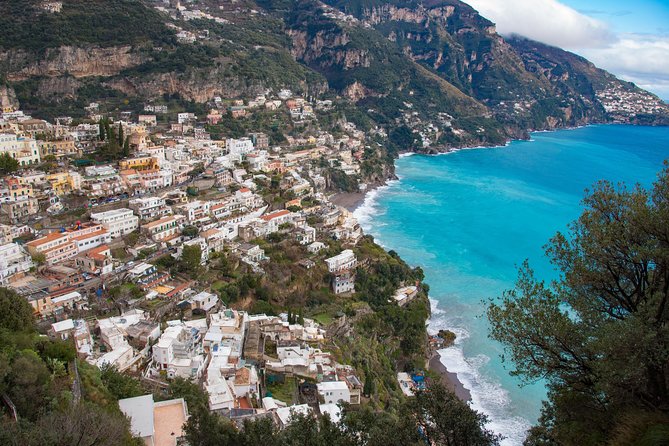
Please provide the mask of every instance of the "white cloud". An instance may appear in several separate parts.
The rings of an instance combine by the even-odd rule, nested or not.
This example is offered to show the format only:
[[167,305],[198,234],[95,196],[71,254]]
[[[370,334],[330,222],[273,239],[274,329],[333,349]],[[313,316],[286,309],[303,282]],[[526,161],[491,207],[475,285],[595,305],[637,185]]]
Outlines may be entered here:
[[669,36],[665,36],[638,34],[623,34],[618,41],[606,48],[586,49],[577,51],[598,66],[618,75],[622,78],[636,83],[641,87],[657,93],[664,98],[669,98]]
[[669,35],[631,34],[614,34],[605,22],[590,17],[585,13],[596,13],[601,17],[602,11],[577,11],[555,0],[465,0],[485,17],[497,23],[497,29],[502,34],[519,34],[532,39],[573,51],[586,57],[598,66],[607,70],[624,79],[634,82],[641,87],[669,100]]
[[516,33],[535,40],[564,48],[594,48],[606,46],[615,40],[615,36],[604,22],[589,17],[555,0],[465,0],[483,15],[496,23],[498,31],[502,34]]

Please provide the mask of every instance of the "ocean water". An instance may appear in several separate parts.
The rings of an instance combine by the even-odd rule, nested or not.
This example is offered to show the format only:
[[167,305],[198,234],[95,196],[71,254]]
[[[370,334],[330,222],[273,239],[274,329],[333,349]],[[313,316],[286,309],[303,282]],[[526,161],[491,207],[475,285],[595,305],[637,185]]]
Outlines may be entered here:
[[368,194],[364,203],[355,213],[364,229],[386,248],[395,250],[411,265],[424,267],[433,307],[433,314],[428,330],[450,329],[458,335],[455,346],[441,351],[443,362],[472,393],[472,407],[490,416],[489,428],[505,436],[504,445],[521,445],[528,428],[537,421],[545,391],[542,383],[520,386],[520,380],[509,375],[512,365],[501,361],[502,347],[488,338],[488,326],[484,315],[485,301],[513,287],[517,274],[517,267],[527,258],[539,278],[555,279],[556,273],[545,256],[543,247],[557,231],[565,231],[569,222],[579,217],[584,190],[600,179],[650,186],[669,155],[669,129],[626,126],[591,126],[577,129],[533,134],[531,141],[515,141],[504,147],[467,150],[436,156],[404,156],[397,161],[398,180]]

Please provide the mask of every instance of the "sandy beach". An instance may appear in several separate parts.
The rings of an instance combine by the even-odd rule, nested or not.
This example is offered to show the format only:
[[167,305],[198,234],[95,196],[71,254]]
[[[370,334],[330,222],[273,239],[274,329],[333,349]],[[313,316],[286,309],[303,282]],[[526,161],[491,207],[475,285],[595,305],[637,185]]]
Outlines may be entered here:
[[457,374],[449,372],[445,366],[441,363],[439,354],[435,352],[428,362],[429,369],[437,373],[441,376],[442,382],[446,387],[455,393],[457,397],[466,402],[471,401],[471,394],[458,379]]
[[330,197],[331,202],[336,205],[344,208],[351,212],[355,211],[358,207],[364,203],[365,197],[367,192],[354,192],[350,193],[344,192],[338,193]]

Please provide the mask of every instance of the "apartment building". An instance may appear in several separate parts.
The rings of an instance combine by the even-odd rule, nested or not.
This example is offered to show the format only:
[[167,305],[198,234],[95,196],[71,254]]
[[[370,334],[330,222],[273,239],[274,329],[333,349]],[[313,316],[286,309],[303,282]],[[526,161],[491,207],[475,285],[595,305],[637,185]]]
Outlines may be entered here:
[[131,209],[123,208],[103,212],[91,214],[91,220],[102,225],[110,234],[112,238],[117,238],[135,231],[139,226],[139,217],[136,216]]

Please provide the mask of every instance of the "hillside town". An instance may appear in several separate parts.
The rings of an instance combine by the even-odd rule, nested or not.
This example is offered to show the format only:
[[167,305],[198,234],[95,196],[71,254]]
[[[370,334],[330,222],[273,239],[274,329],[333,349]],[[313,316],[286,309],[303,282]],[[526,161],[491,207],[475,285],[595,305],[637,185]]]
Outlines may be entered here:
[[[146,104],[143,113],[101,113],[98,103],[87,106],[88,119],[76,121],[65,116],[49,123],[8,107],[0,117],[0,222],[0,285],[13,290],[28,301],[47,336],[75,344],[78,360],[102,369],[111,367],[161,389],[178,377],[198,384],[207,392],[210,410],[233,420],[270,416],[280,428],[288,425],[294,413],[326,414],[336,423],[343,403],[357,406],[364,398],[361,372],[329,351],[334,337],[351,330],[346,317],[335,305],[322,305],[305,315],[305,306],[288,299],[268,298],[242,281],[270,274],[308,276],[320,270],[326,301],[337,302],[338,296],[351,296],[356,290],[356,272],[361,265],[355,249],[365,236],[352,213],[330,202],[333,170],[357,184],[366,135],[346,121],[338,138],[323,130],[316,136],[289,136],[279,145],[263,132],[253,132],[244,137],[214,139],[209,131],[223,119],[241,119],[260,110],[283,111],[295,122],[315,120],[314,109],[332,107],[330,102],[311,102],[286,90],[248,100],[224,101],[217,98],[206,117],[187,112],[172,113],[166,105]],[[120,409],[131,418],[132,431],[151,445],[173,444],[189,414],[184,400],[155,402],[150,394],[119,401]],[[418,284],[407,282],[387,304],[403,307],[418,295]],[[402,372],[398,384],[408,396],[414,383]]]

